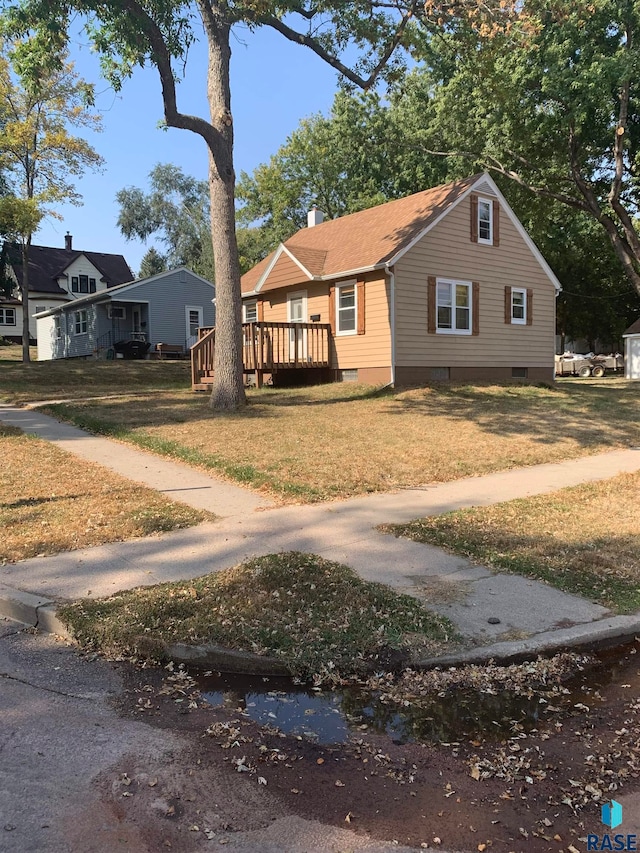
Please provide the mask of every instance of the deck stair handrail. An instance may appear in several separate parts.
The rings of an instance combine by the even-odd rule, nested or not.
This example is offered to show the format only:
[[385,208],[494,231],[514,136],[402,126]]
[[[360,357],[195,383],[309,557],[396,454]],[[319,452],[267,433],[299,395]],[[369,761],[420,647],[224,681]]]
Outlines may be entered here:
[[113,346],[113,336],[111,331],[107,331],[107,332],[101,335],[97,338],[95,348],[95,352],[98,354],[103,350],[107,349]]
[[215,327],[207,329],[198,329],[198,339],[191,347],[191,369],[192,387],[201,382],[202,378],[208,375],[212,375],[214,361],[215,339]]

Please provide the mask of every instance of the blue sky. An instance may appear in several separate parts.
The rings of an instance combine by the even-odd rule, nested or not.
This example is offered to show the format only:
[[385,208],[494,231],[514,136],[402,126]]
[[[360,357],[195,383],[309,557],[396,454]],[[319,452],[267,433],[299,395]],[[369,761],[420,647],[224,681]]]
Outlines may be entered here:
[[[96,84],[98,110],[103,118],[103,132],[85,136],[106,161],[102,173],[88,173],[76,183],[85,203],[80,207],[69,205],[59,208],[62,220],[47,218],[33,239],[36,244],[63,247],[65,232],[72,232],[74,248],[124,254],[135,275],[147,246],[138,241],[126,241],[116,226],[118,211],[114,194],[124,186],[147,187],[147,174],[157,162],[172,162],[199,179],[207,177],[207,150],[201,138],[187,131],[157,128],[163,115],[159,79],[154,68],[139,69],[116,95],[100,77],[98,62],[85,39],[79,36],[74,40],[71,56],[80,75]],[[304,116],[329,109],[338,84],[337,74],[306,48],[291,44],[279,34],[266,28],[253,33],[240,27],[232,36],[232,108],[234,116],[236,172],[251,171],[275,152]],[[200,43],[191,48],[185,78],[178,86],[178,105],[182,111],[208,116],[206,98],[206,47]]]

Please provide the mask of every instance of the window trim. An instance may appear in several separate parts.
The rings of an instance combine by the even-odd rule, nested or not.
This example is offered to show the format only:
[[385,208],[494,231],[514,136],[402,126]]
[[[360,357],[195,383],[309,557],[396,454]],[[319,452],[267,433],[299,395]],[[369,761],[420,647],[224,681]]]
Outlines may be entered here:
[[186,339],[190,339],[192,337],[197,337],[197,331],[194,336],[191,331],[190,312],[198,312],[198,316],[199,320],[198,327],[199,328],[204,326],[204,305],[185,305],[185,325]]
[[[494,208],[493,199],[486,197],[478,196],[477,203],[477,243],[485,245],[494,245]],[[485,238],[481,237],[480,220],[481,203],[487,203],[489,210],[489,224],[490,238]]]
[[[356,279],[345,281],[335,285],[335,336],[357,336],[358,332],[358,291],[357,282]],[[342,290],[347,288],[353,289],[354,297],[354,304],[353,309],[340,309],[340,294]],[[340,310],[354,310],[354,325],[353,329],[345,330],[340,329]]]
[[[254,300],[248,300],[243,303],[243,323],[253,323],[258,322],[258,300],[256,299]],[[255,319],[253,320],[248,319],[247,312],[247,308],[252,305],[255,310]]]
[[[17,326],[17,315],[15,307],[3,306],[0,309],[2,313],[2,320],[0,320],[0,325],[9,326]],[[7,318],[7,314],[10,312],[13,316],[13,320],[8,322]]]
[[[74,311],[73,328],[72,333],[74,337],[84,336],[88,334],[88,315],[86,309],[79,309]],[[80,331],[76,331],[79,324],[80,326]],[[84,322],[82,319],[81,315],[84,315]],[[82,327],[84,324],[84,331],[82,331]],[[80,320],[76,319],[80,316]]]
[[[456,335],[473,335],[473,282],[470,281],[445,278],[436,278],[435,299],[435,334]],[[438,294],[440,284],[447,284],[454,288],[458,285],[466,287],[469,295],[468,315],[469,319],[469,327],[466,329],[459,329],[454,325],[449,329],[439,327],[438,320],[438,311],[439,307]],[[455,309],[456,309],[454,296],[452,293],[452,323],[455,324]]]
[[[511,287],[511,324],[520,325],[527,325],[527,301],[528,297],[526,288],[518,287]],[[523,300],[523,318],[518,318],[514,317],[514,293],[522,294]]]

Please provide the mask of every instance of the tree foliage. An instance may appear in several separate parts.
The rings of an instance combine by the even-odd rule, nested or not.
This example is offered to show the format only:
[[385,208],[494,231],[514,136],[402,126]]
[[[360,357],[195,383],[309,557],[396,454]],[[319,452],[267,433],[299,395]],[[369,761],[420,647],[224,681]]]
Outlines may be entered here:
[[[443,39],[443,59],[436,67],[440,85],[434,89],[432,99],[436,117],[425,148],[481,165],[546,198],[556,200],[593,218],[604,230],[630,282],[640,295],[640,239],[636,217],[639,203],[640,133],[639,91],[640,45],[640,5],[624,0],[586,0],[548,4],[537,0],[522,4],[527,20],[487,41],[469,28],[459,31],[456,39]],[[425,56],[432,59],[434,46],[424,43]]]
[[147,250],[141,261],[141,264],[138,276],[140,279],[150,277],[165,271],[168,269],[166,258],[158,252],[156,248],[152,246]]
[[55,206],[64,201],[79,203],[80,199],[73,180],[86,169],[99,167],[102,159],[85,140],[71,133],[71,128],[100,129],[100,120],[89,109],[93,102],[93,88],[79,77],[64,55],[58,56],[58,63],[52,67],[46,62],[36,74],[25,66],[25,56],[31,56],[33,62],[42,57],[42,46],[39,39],[26,39],[14,42],[0,41],[0,100],[2,115],[0,126],[0,167],[6,180],[8,194],[3,200],[0,215],[5,233],[18,242],[22,248],[23,277],[20,286],[23,307],[23,360],[29,361],[28,260],[32,235],[45,215],[56,215]]
[[[213,258],[211,235],[209,187],[207,181],[200,181],[184,173],[179,166],[158,163],[149,174],[150,191],[146,193],[141,188],[129,187],[117,192],[116,197],[120,210],[117,224],[126,239],[138,238],[144,241],[156,235],[165,248],[163,259],[165,269],[184,265],[210,281],[214,281]],[[153,258],[156,267],[159,259]]]

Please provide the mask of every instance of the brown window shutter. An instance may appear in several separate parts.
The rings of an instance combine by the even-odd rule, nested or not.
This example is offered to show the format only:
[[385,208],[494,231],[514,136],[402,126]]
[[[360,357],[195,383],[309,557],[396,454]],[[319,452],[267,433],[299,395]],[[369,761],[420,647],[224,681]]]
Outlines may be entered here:
[[507,324],[511,324],[512,320],[512,290],[511,286],[505,286],[504,307],[504,322]]
[[532,325],[533,321],[533,290],[530,288],[527,289],[526,312],[526,325]]
[[264,322],[264,302],[260,300],[257,303],[257,322]]
[[478,196],[475,194],[470,194],[470,237],[471,241],[477,243],[478,241]]
[[432,276],[428,276],[427,310],[428,314],[427,321],[427,329],[428,333],[436,333],[436,277]]
[[357,295],[357,335],[365,335],[365,281],[358,281],[356,289]]
[[499,201],[494,199],[493,202],[493,246],[499,246],[500,240],[500,206]]
[[335,287],[330,285],[329,292],[329,322],[331,327],[331,331],[335,336],[336,330],[336,316],[335,293]]
[[472,282],[472,335],[476,336],[479,335],[479,293],[480,287],[479,282]]

